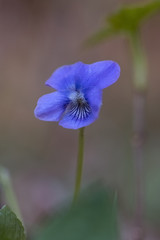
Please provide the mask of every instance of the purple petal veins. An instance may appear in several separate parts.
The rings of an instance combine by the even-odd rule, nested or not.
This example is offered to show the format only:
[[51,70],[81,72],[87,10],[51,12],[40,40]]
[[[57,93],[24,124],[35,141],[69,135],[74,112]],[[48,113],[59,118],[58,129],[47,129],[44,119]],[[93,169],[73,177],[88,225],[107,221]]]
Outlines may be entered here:
[[77,129],[88,125],[95,121],[98,117],[102,102],[102,89],[109,86],[118,80],[120,73],[120,68],[118,64],[112,61],[102,61],[97,63],[89,64],[85,64],[81,62],[78,62],[74,64],[58,68],[46,82],[46,86],[47,85],[56,89],[57,91],[43,96],[38,100],[37,105],[34,112],[36,117],[41,120],[48,121],[59,121],[59,125],[64,126],[62,127],[73,129]]

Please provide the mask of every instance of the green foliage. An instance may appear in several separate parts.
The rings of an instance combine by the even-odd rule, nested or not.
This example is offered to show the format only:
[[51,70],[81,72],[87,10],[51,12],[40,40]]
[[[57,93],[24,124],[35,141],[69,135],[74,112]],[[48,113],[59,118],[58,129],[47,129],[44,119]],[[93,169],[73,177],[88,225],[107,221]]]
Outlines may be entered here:
[[5,206],[1,209],[0,210],[0,240],[25,240],[24,228],[23,227],[21,222],[20,221],[12,211],[6,206]]
[[120,239],[116,236],[118,235],[116,218],[117,213],[116,208],[116,199],[115,194],[106,192],[103,188],[95,189],[86,193],[86,192],[82,195],[77,203],[70,209],[64,211],[54,219],[52,219],[38,235],[34,240],[78,240],[115,240]]
[[92,37],[89,39],[88,43],[91,44],[95,44],[113,35],[121,33],[127,33],[131,34],[136,32],[139,28],[142,22],[142,21],[146,19],[152,15],[157,11],[160,10],[160,1],[153,1],[151,2],[138,4],[136,5],[126,5],[120,9],[115,13],[112,14],[106,18],[106,26]]
[[0,185],[1,185],[5,200],[6,203],[12,210],[20,220],[22,219],[19,207],[17,201],[12,185],[11,177],[9,171],[5,167],[1,166],[0,167]]

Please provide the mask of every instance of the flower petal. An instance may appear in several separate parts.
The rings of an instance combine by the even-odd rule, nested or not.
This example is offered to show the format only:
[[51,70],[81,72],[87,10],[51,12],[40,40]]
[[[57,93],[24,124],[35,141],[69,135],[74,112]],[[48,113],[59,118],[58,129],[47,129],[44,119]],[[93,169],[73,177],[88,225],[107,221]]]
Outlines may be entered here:
[[[74,106],[69,110],[71,111],[66,111],[63,116],[59,123],[59,125],[63,126],[65,128],[73,129],[77,129],[88,125],[95,121],[98,117],[100,109],[102,102],[102,91],[95,88],[91,90],[86,94],[87,105],[86,109],[83,110],[86,111],[90,111],[90,112],[86,114],[81,111],[81,109],[78,111],[76,107]],[[79,117],[78,115],[79,113]]]
[[119,77],[120,73],[120,69],[119,65],[115,62],[111,61],[101,61],[91,64],[85,64],[81,62],[78,62],[74,64],[70,65],[63,66],[57,69],[52,75],[46,82],[46,86],[47,85],[57,90],[62,91],[78,88],[82,89],[89,88],[97,87],[101,89],[105,88],[116,82]]
[[116,62],[112,61],[101,61],[89,65],[89,72],[87,77],[88,81],[87,85],[90,86],[94,86],[98,87],[102,89],[107,87],[111,85],[117,81],[120,75],[120,68],[119,66]]
[[37,103],[37,105],[34,111],[35,117],[41,120],[48,121],[59,121],[65,109],[67,102],[67,98],[62,94],[58,92],[54,92],[41,96],[43,97],[40,97]]
[[46,85],[56,89],[56,90],[60,90],[62,91],[68,89],[75,88],[76,82],[80,82],[81,79],[85,78],[85,74],[88,69],[87,65],[82,63],[83,62],[77,62],[77,63],[69,65],[61,66],[63,67],[58,68],[46,82]]

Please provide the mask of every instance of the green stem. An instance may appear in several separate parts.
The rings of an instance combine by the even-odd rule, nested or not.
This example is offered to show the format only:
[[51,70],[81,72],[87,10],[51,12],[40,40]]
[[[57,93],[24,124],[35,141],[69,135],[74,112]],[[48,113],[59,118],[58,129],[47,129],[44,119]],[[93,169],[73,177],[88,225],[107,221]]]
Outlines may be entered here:
[[148,82],[147,81],[147,70],[146,57],[144,53],[142,45],[140,39],[140,34],[138,30],[131,34],[131,38],[130,39],[132,52],[133,62],[134,71],[133,74],[134,74],[133,79],[133,84],[134,90],[140,92],[144,92],[146,91]]
[[144,216],[144,199],[145,201],[144,194],[144,148],[145,144],[146,126],[146,103],[147,81],[147,74],[146,59],[140,40],[139,32],[138,31],[131,35],[131,45],[133,57],[134,76],[133,81],[133,137],[132,141],[133,145],[133,159],[135,167],[136,187],[136,205],[135,214],[137,225],[140,231],[137,237],[138,240],[143,240],[145,235]]
[[3,193],[4,191],[5,200],[7,204],[16,215],[18,218],[18,219],[22,221],[22,217],[20,211],[15,194],[14,193],[11,181],[10,175],[7,169],[3,167],[0,166],[0,184],[2,187]]
[[84,145],[84,127],[79,129],[79,136],[78,151],[77,166],[76,175],[75,186],[73,200],[73,204],[77,203],[76,202],[80,191],[82,175],[83,165]]

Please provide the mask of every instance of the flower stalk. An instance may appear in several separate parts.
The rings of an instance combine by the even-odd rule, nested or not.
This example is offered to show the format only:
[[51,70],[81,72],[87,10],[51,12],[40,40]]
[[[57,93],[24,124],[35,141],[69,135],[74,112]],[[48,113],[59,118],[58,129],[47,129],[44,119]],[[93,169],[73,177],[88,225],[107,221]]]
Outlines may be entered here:
[[79,135],[78,150],[77,167],[76,173],[75,186],[73,198],[73,204],[75,204],[78,198],[80,191],[82,176],[83,167],[84,151],[84,130],[85,128],[84,127],[79,129]]
[[137,240],[143,240],[144,238],[144,200],[144,152],[145,136],[146,128],[145,130],[146,121],[145,123],[146,115],[146,103],[147,81],[147,75],[146,60],[140,41],[140,37],[138,31],[131,35],[131,44],[133,59],[134,76],[133,81],[133,142],[132,140],[133,146],[133,160],[135,165],[136,183],[136,205],[135,214],[136,222],[138,229],[138,233]]
[[130,39],[132,52],[133,62],[133,69],[134,67],[133,75],[134,73],[133,82],[133,88],[135,92],[138,92],[145,93],[147,89],[147,70],[146,57],[144,53],[142,45],[140,39],[140,34],[138,30],[132,33]]

